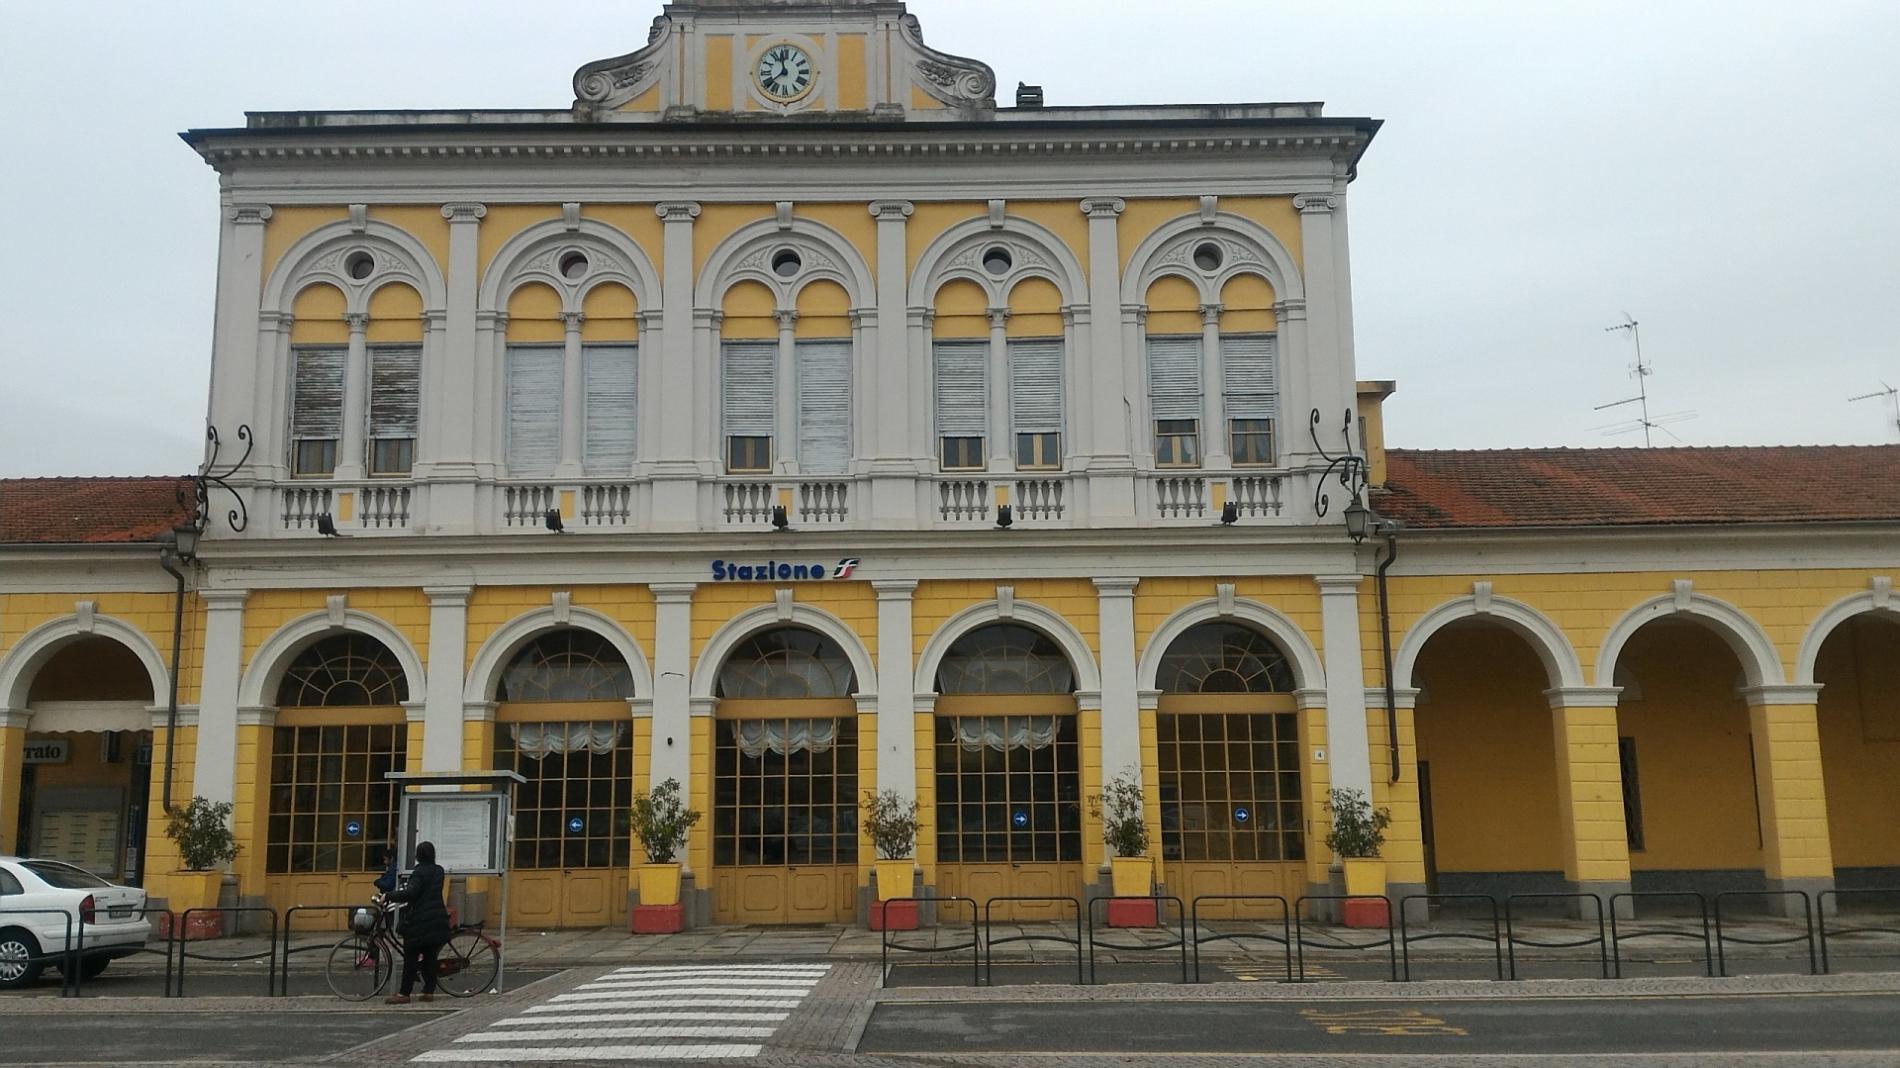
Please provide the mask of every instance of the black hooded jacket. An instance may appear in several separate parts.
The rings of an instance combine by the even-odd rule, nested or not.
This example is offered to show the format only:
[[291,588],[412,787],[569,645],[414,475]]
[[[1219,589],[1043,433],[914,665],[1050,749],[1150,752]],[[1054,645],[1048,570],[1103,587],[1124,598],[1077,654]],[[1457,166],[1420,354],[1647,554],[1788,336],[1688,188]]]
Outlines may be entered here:
[[421,946],[447,944],[451,933],[444,893],[446,878],[444,868],[432,863],[418,864],[411,874],[407,886],[387,895],[389,901],[408,904],[402,915],[400,932],[406,945]]

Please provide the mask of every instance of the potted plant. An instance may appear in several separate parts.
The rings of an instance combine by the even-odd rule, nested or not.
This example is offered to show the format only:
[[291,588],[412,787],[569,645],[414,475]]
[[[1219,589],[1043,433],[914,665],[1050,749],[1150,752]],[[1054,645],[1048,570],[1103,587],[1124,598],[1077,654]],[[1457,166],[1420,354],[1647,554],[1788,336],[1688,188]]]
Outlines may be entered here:
[[218,904],[224,876],[223,866],[235,859],[240,851],[229,824],[233,806],[227,802],[212,803],[202,796],[194,796],[189,803],[168,813],[166,834],[177,846],[183,869],[170,873],[167,903],[171,912],[181,917],[188,912],[199,912],[186,925],[185,938],[216,937],[222,930],[222,914],[199,910],[214,910]]
[[1331,790],[1327,807],[1331,817],[1331,825],[1324,842],[1342,861],[1347,896],[1382,896],[1385,890],[1385,863],[1379,856],[1384,840],[1384,832],[1391,822],[1388,809],[1373,809],[1364,791],[1351,788],[1340,788]]
[[1152,927],[1157,916],[1153,897],[1154,865],[1148,853],[1149,839],[1144,810],[1144,794],[1137,770],[1129,769],[1109,781],[1092,805],[1095,815],[1101,820],[1105,841],[1111,852],[1110,866],[1112,899],[1107,907],[1109,925],[1116,927]]
[[917,926],[917,905],[916,901],[890,902],[912,897],[915,843],[918,830],[919,803],[892,790],[867,791],[863,804],[865,827],[876,851],[875,872],[877,895],[871,909],[871,929],[911,930]]
[[[638,868],[639,905],[635,910],[635,928],[639,931],[643,912],[649,921],[669,925],[678,931],[681,866],[675,859],[686,840],[689,829],[700,819],[700,813],[684,806],[679,780],[668,779],[634,800],[630,815],[633,833],[638,837],[649,862]],[[651,910],[667,910],[662,914]]]

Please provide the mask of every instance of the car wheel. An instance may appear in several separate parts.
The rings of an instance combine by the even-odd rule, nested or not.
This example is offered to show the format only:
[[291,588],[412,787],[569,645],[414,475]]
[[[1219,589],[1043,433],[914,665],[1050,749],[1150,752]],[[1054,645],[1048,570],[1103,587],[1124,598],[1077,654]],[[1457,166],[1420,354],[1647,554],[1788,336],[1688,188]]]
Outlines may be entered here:
[[0,989],[12,989],[30,985],[38,979],[43,966],[39,959],[40,950],[37,942],[30,933],[16,928],[0,931]]
[[96,978],[105,971],[110,962],[110,958],[104,957],[90,957],[82,962],[80,968],[80,974],[83,979],[88,980]]

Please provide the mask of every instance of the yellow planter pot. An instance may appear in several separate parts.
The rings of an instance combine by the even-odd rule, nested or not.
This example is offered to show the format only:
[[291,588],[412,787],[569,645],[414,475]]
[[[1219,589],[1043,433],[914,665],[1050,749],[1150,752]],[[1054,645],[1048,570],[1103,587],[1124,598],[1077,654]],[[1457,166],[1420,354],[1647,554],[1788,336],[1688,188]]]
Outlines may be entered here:
[[1386,888],[1386,864],[1381,858],[1345,858],[1342,863],[1347,896],[1383,896]]
[[897,860],[879,860],[875,862],[878,899],[882,901],[912,897],[914,861],[910,859]]
[[646,864],[638,867],[639,903],[644,906],[670,906],[679,904],[682,865],[675,863],[662,864]]
[[166,899],[169,910],[180,915],[189,909],[207,909],[218,907],[223,877],[222,871],[176,871],[167,874],[168,893]]
[[1114,897],[1150,897],[1153,885],[1153,863],[1151,858],[1144,856],[1131,857],[1116,857],[1111,859],[1111,883]]

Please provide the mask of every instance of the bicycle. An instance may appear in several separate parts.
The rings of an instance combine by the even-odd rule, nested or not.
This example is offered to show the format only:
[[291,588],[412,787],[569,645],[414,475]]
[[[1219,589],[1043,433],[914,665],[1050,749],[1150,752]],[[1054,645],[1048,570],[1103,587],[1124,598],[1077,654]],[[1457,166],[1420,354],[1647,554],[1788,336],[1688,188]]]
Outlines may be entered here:
[[[337,997],[351,1001],[365,1001],[381,993],[388,985],[402,957],[402,947],[392,922],[396,907],[377,896],[368,907],[350,912],[351,933],[331,948],[325,971],[326,981]],[[493,989],[500,965],[500,942],[483,934],[481,923],[458,925],[437,958],[437,988],[453,997],[464,998]]]

